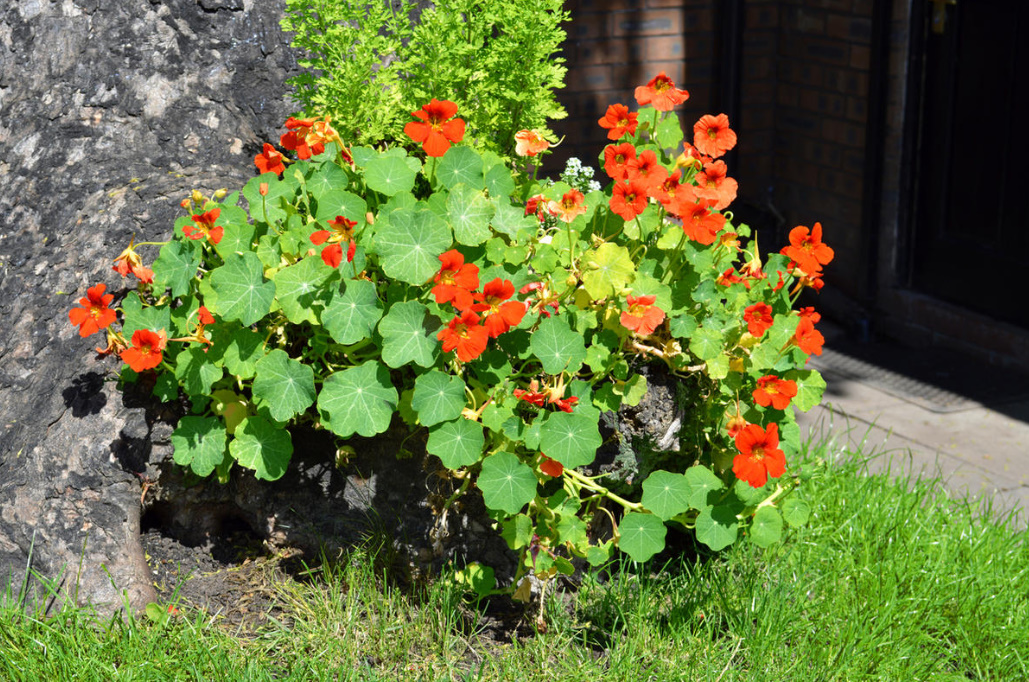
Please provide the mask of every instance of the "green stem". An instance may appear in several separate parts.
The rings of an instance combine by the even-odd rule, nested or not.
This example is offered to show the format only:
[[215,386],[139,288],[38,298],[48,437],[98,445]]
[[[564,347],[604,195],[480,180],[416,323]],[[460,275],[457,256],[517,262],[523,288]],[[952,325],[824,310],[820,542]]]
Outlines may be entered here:
[[[683,234],[670,259],[670,264],[676,260],[681,253],[687,239],[687,236],[684,230]],[[666,280],[670,279],[681,270],[683,263],[680,262],[674,270],[670,267],[666,274],[662,277],[661,282],[662,284],[666,283]]]
[[617,503],[627,510],[636,511],[643,510],[643,504],[630,502],[613,493],[607,488],[584,476],[573,469],[565,468],[563,474],[581,487],[588,489],[600,494]]

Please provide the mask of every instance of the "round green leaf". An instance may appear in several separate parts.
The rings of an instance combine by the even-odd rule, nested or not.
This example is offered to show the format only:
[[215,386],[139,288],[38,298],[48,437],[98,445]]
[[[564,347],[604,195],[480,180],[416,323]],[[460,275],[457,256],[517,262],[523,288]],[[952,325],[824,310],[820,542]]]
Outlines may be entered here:
[[270,481],[279,479],[285,472],[293,452],[293,446],[289,432],[285,429],[274,425],[259,416],[252,416],[245,419],[236,427],[234,440],[229,444],[230,455],[242,466],[254,471],[256,478]]
[[531,336],[530,345],[533,353],[542,363],[544,371],[549,374],[559,374],[563,371],[574,373],[579,369],[586,357],[586,350],[583,336],[571,330],[569,324],[563,317],[552,316],[541,321],[538,330]]
[[122,302],[123,319],[122,328],[122,334],[125,339],[130,339],[134,332],[140,329],[148,329],[155,332],[170,329],[170,309],[166,306],[150,306],[144,307],[136,292],[131,292]]
[[690,507],[697,510],[702,510],[712,507],[712,502],[709,498],[709,493],[725,488],[724,484],[712,470],[704,466],[697,465],[687,469],[684,475],[685,480],[690,485],[689,502]]
[[573,468],[586,465],[593,461],[597,450],[602,443],[597,421],[586,416],[573,413],[555,412],[549,414],[541,428],[540,450],[549,457],[556,460],[566,467]]
[[403,158],[383,155],[372,159],[367,163],[365,171],[365,182],[369,188],[390,197],[400,192],[410,191],[414,186],[416,173]]
[[347,280],[343,293],[334,294],[321,314],[322,323],[336,342],[346,345],[354,344],[370,336],[382,315],[382,307],[372,282],[364,280]]
[[645,561],[664,548],[665,544],[666,528],[662,520],[655,515],[630,512],[623,517],[618,527],[618,546],[632,559],[639,562]]
[[323,417],[323,423],[339,436],[346,438],[356,433],[368,437],[384,432],[389,426],[398,404],[398,393],[392,384],[388,369],[377,361],[371,360],[361,365],[331,374],[324,382],[318,397],[318,408]]
[[782,504],[782,513],[785,520],[791,527],[798,527],[806,524],[810,518],[811,508],[809,504],[804,500],[796,497],[788,497]]
[[483,494],[485,504],[491,509],[504,511],[510,514],[516,514],[536,496],[537,479],[531,468],[510,452],[499,452],[485,458],[477,483]]
[[[251,215],[255,221],[270,223],[285,220],[287,213],[281,206],[282,200],[291,201],[295,194],[295,186],[289,181],[279,180],[278,175],[271,173],[265,173],[257,177],[251,178],[247,183],[242,192],[249,205]],[[266,184],[268,189],[266,197],[260,194],[260,188],[262,184]]]
[[664,113],[656,128],[655,132],[657,141],[663,148],[673,150],[677,149],[683,139],[683,135],[678,115],[674,112],[669,111]]
[[320,165],[306,182],[306,189],[318,202],[330,192],[345,189],[349,183],[349,179],[345,170],[334,162],[327,162]]
[[211,417],[186,416],[181,419],[170,437],[174,450],[173,459],[177,464],[189,467],[197,476],[205,477],[211,474],[224,458],[227,434],[219,419]]
[[456,469],[476,463],[481,456],[485,439],[482,426],[478,423],[463,418],[441,424],[430,430],[426,448],[428,452],[439,457],[445,466],[450,469]]
[[256,370],[256,363],[265,355],[264,339],[261,335],[247,328],[235,323],[220,323],[215,325],[212,334],[213,344],[210,353],[212,361],[221,361],[228,371],[241,379],[245,379],[253,377]]
[[489,225],[496,209],[492,202],[484,196],[482,192],[473,189],[463,184],[459,184],[451,190],[447,198],[447,207],[450,221],[453,227],[455,238],[459,243],[474,246],[480,245],[492,236]]
[[215,313],[228,320],[239,320],[245,327],[254,324],[270,311],[276,288],[273,282],[265,280],[263,273],[264,267],[257,255],[250,250],[240,255],[235,255],[226,259],[225,264],[211,272],[212,287],[217,295]]
[[792,370],[784,375],[785,379],[794,381],[797,385],[798,393],[791,403],[798,409],[802,411],[808,411],[819,404],[826,387],[826,382],[817,370]]
[[188,395],[194,396],[210,394],[213,384],[223,376],[223,369],[213,364],[207,352],[202,348],[195,346],[183,349],[176,358],[175,374],[178,381]]
[[317,323],[317,318],[314,310],[316,302],[320,308],[328,294],[324,284],[337,272],[325,265],[320,256],[310,256],[293,265],[281,269],[272,277],[276,288],[276,299],[289,321],[298,324],[304,322]]
[[692,490],[684,475],[659,470],[651,473],[642,485],[643,490],[641,502],[649,510],[663,520],[668,520],[677,515],[686,511],[690,508],[689,497]]
[[534,234],[539,227],[538,220],[532,216],[526,216],[524,212],[524,206],[515,206],[501,199],[497,205],[495,214],[491,223],[494,230],[507,235],[512,238],[517,238],[520,233],[529,235]]
[[169,288],[173,297],[179,297],[189,292],[190,284],[196,277],[200,262],[199,254],[193,244],[180,241],[172,240],[163,246],[153,266],[154,276],[154,283],[160,288]]
[[426,368],[434,363],[440,346],[435,334],[439,326],[438,319],[428,314],[427,307],[416,301],[410,301],[393,305],[385,317],[379,322],[378,331],[383,338],[382,359],[389,366],[395,368],[411,362]]
[[588,269],[583,276],[583,284],[592,299],[600,299],[611,296],[620,291],[634,280],[636,269],[628,251],[625,247],[607,241],[585,255],[584,260],[587,265]]
[[706,507],[701,511],[696,520],[696,533],[698,540],[709,546],[713,551],[719,551],[736,541],[738,530],[738,522],[736,516],[730,508],[724,507]]
[[750,540],[760,547],[764,548],[776,543],[782,538],[783,520],[776,508],[770,506],[760,507],[755,514],[750,529]]
[[217,253],[224,259],[231,255],[250,250],[255,232],[255,226],[248,222],[246,212],[237,206],[227,205],[230,201],[226,200],[226,204],[221,205],[221,212],[217,224],[223,226],[224,232],[221,240],[214,246]]
[[360,225],[364,224],[368,204],[360,197],[347,191],[334,189],[326,192],[317,198],[317,207],[315,213],[316,219],[323,224],[339,216],[344,216],[350,220],[357,221]]
[[483,161],[479,154],[472,147],[462,146],[452,146],[441,159],[436,172],[436,176],[447,188],[451,189],[462,182],[476,190],[484,188]]
[[452,244],[450,229],[444,221],[428,209],[399,208],[390,215],[388,224],[376,233],[375,245],[380,257],[380,264],[387,275],[409,284],[424,285],[440,268],[439,255],[450,248]]
[[312,368],[288,356],[286,352],[280,349],[275,349],[258,361],[255,367],[256,374],[252,387],[253,395],[268,406],[271,415],[276,421],[285,422],[305,410],[314,403],[316,393]]
[[435,369],[416,378],[412,403],[412,407],[417,411],[420,423],[424,426],[430,426],[459,417],[466,404],[465,384],[459,377],[447,375]]

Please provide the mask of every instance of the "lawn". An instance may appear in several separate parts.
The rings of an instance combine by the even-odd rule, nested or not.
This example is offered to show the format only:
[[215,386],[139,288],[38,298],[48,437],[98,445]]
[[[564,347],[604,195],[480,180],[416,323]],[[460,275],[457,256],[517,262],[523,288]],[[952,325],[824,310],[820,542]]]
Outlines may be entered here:
[[0,680],[266,680],[598,680],[1006,680],[1029,679],[1029,550],[1022,521],[1012,514],[999,514],[988,503],[950,497],[938,479],[912,480],[865,472],[868,455],[837,451],[824,443],[810,446],[803,465],[814,475],[803,487],[814,513],[808,526],[790,532],[781,544],[765,551],[745,542],[719,555],[696,554],[635,565],[628,562],[558,588],[547,603],[545,632],[533,629],[531,610],[519,621],[509,600],[471,601],[443,577],[423,586],[400,587],[367,549],[356,549],[344,560],[314,569],[305,580],[282,582],[275,618],[258,631],[235,632],[214,616],[178,603],[179,614],[160,624],[145,617],[98,619],[86,610],[69,610],[44,620],[33,608],[0,610]]

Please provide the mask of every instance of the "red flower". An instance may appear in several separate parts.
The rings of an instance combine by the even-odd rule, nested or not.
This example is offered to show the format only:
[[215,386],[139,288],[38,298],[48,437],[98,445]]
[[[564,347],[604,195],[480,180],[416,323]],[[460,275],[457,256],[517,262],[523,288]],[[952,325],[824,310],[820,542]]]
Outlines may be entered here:
[[423,148],[428,156],[435,157],[442,157],[450,147],[451,143],[456,143],[462,141],[465,131],[465,122],[461,119],[451,119],[457,112],[457,105],[449,100],[439,101],[434,98],[420,110],[410,114],[421,120],[410,122],[405,126],[404,131],[412,140],[423,144]]
[[647,203],[647,189],[634,181],[627,182],[616,181],[609,202],[611,210],[627,221],[633,220],[645,210]]
[[527,157],[533,157],[549,148],[550,144],[541,134],[534,130],[521,130],[515,134],[516,147],[515,152],[518,156]]
[[329,121],[316,118],[300,119],[291,117],[286,121],[285,126],[289,132],[280,137],[280,143],[285,149],[296,152],[299,159],[308,159],[315,155],[323,153],[325,143],[329,141],[337,142],[345,159],[349,161],[349,154],[345,148],[337,132],[329,125]]
[[660,184],[652,187],[648,190],[648,194],[662,204],[667,209],[672,209],[675,205],[676,197],[679,191],[684,186],[680,183],[681,175],[681,171],[677,169],[670,175],[664,174],[664,178]]
[[552,396],[550,397],[549,402],[555,405],[559,409],[567,413],[572,413],[574,406],[578,404],[578,396],[571,396],[567,398],[557,399]]
[[726,427],[729,437],[735,439],[738,434],[749,425],[745,418],[739,413],[737,405],[737,413],[727,421]]
[[723,286],[729,286],[738,283],[744,283],[749,290],[750,285],[749,281],[737,275],[736,274],[732,267],[728,267],[716,280],[716,283]]
[[270,172],[280,174],[284,172],[285,168],[282,154],[275,149],[270,143],[264,143],[263,148],[263,152],[254,158],[255,165],[262,174]]
[[561,463],[546,456],[541,453],[541,457],[542,459],[539,468],[542,473],[548,476],[556,478],[561,476],[563,473],[563,466]]
[[665,312],[654,304],[657,296],[651,295],[638,296],[629,295],[627,298],[628,310],[621,312],[620,323],[640,336],[650,336],[655,330],[665,319]]
[[805,353],[817,355],[821,355],[824,342],[824,338],[822,334],[814,328],[814,324],[810,318],[806,317],[802,317],[792,338],[792,342]]
[[752,393],[755,404],[766,407],[770,406],[778,410],[784,410],[790,403],[791,399],[797,396],[797,386],[794,381],[781,379],[773,375],[768,375],[758,379],[757,387]]
[[520,389],[514,389],[513,394],[516,399],[522,400],[538,407],[543,407],[548,397],[548,393],[538,391],[538,381],[534,379],[530,382],[528,390]]
[[725,216],[711,210],[711,203],[702,199],[694,203],[680,203],[678,207],[683,223],[684,232],[692,240],[704,245],[710,245],[716,240],[718,232],[724,227]]
[[468,362],[476,358],[486,349],[489,338],[489,334],[485,327],[479,325],[479,316],[471,310],[466,310],[459,316],[454,317],[447,326],[438,332],[437,338],[442,341],[442,351],[447,352],[456,349],[458,359],[462,362]]
[[627,178],[630,182],[635,181],[640,185],[646,188],[648,195],[656,188],[661,186],[668,177],[668,171],[658,163],[654,150],[644,150],[636,159],[630,160],[627,164],[628,173]]
[[628,162],[637,156],[635,147],[630,143],[626,142],[618,145],[608,145],[604,151],[604,170],[612,179],[619,180],[625,179],[628,174]]
[[79,337],[85,337],[105,328],[115,321],[117,317],[115,312],[107,307],[114,298],[112,294],[104,294],[106,287],[102,282],[92,287],[87,290],[87,296],[80,299],[79,303],[81,307],[74,308],[69,311],[69,319],[72,325],[79,327]]
[[544,210],[547,206],[548,202],[547,198],[542,194],[538,194],[529,198],[526,204],[524,216],[535,215],[542,224],[546,217],[546,211]]
[[560,202],[550,201],[547,206],[551,214],[557,216],[562,222],[571,223],[579,215],[586,213],[587,209],[584,199],[584,195],[575,188],[564,194]]
[[802,307],[797,311],[801,318],[810,319],[812,323],[816,323],[820,321],[821,315],[816,311],[814,307],[809,306],[807,307]]
[[134,332],[132,339],[132,346],[121,352],[120,356],[134,371],[141,372],[158,366],[163,359],[162,352],[166,344],[166,338],[163,331],[159,334],[147,329],[141,329]]
[[332,230],[320,230],[313,233],[310,238],[315,245],[320,245],[328,241],[329,245],[324,248],[321,253],[322,260],[330,267],[335,268],[342,262],[343,254],[341,243],[348,242],[347,262],[352,262],[356,249],[356,243],[354,237],[354,228],[357,223],[339,215],[327,222]]
[[214,225],[220,215],[220,209],[216,208],[199,215],[192,215],[191,218],[194,222],[196,226],[183,226],[183,231],[184,235],[193,240],[206,239],[215,245],[219,243],[223,237],[224,233],[224,227]]
[[766,303],[759,302],[745,308],[744,315],[744,319],[747,323],[749,333],[756,338],[760,338],[768,328],[772,326],[773,322],[772,307]]
[[610,105],[607,110],[605,116],[597,121],[602,128],[608,129],[607,136],[609,140],[617,140],[627,134],[631,135],[635,134],[638,124],[636,112],[630,112],[626,106],[619,103]]
[[738,185],[736,180],[727,176],[727,169],[724,161],[719,160],[714,162],[705,164],[703,170],[695,175],[694,179],[697,184],[695,191],[697,196],[713,202],[713,209],[720,210],[726,208],[737,197]]
[[198,317],[199,323],[204,325],[213,324],[215,321],[215,319],[208,309],[204,306],[200,306],[198,313]]
[[143,266],[141,258],[137,252],[133,249],[134,238],[130,243],[130,244],[114,261],[113,270],[119,273],[122,277],[126,277],[130,272],[140,280],[143,284],[150,284],[153,280],[153,271]]
[[686,101],[690,94],[685,90],[676,88],[674,82],[662,71],[645,85],[635,88],[635,97],[640,106],[651,104],[657,111],[670,111],[676,106]]
[[732,149],[736,144],[737,138],[735,133],[729,126],[727,114],[719,114],[718,116],[706,115],[700,118],[694,126],[694,145],[701,153],[713,157],[717,157]]
[[524,303],[509,300],[514,294],[514,286],[510,281],[497,278],[483,286],[483,292],[473,294],[474,298],[480,302],[470,307],[474,312],[486,312],[483,323],[491,338],[496,338],[521,322],[526,312],[526,307]]
[[778,424],[772,423],[766,429],[754,424],[748,424],[735,437],[735,444],[739,451],[733,462],[733,471],[737,478],[745,481],[754,488],[763,487],[769,478],[779,478],[785,471],[785,454],[779,447]]
[[790,245],[782,249],[781,253],[797,263],[800,268],[804,273],[814,276],[819,274],[822,267],[830,262],[834,256],[834,251],[822,242],[822,226],[816,222],[810,232],[806,226],[798,226],[792,229],[789,236]]
[[435,285],[430,291],[435,297],[437,303],[451,302],[459,310],[465,310],[472,306],[473,302],[472,292],[479,287],[478,273],[479,269],[477,265],[464,263],[464,255],[453,249],[438,256],[443,266],[434,278]]

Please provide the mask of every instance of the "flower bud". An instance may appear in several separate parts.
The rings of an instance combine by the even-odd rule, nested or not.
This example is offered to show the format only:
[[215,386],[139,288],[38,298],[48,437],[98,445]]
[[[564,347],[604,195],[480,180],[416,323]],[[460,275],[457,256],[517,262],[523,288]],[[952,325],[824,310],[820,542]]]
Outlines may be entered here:
[[269,187],[268,183],[260,183],[259,188],[259,194],[263,197],[268,196]]
[[191,196],[193,203],[198,204],[202,204],[204,201],[204,197],[199,190],[194,189]]
[[373,213],[369,211],[370,212],[367,212],[365,217],[367,225],[374,225],[375,221],[375,217]]
[[228,189],[222,188],[215,191],[213,197],[214,199],[219,200],[223,199],[228,193]]

